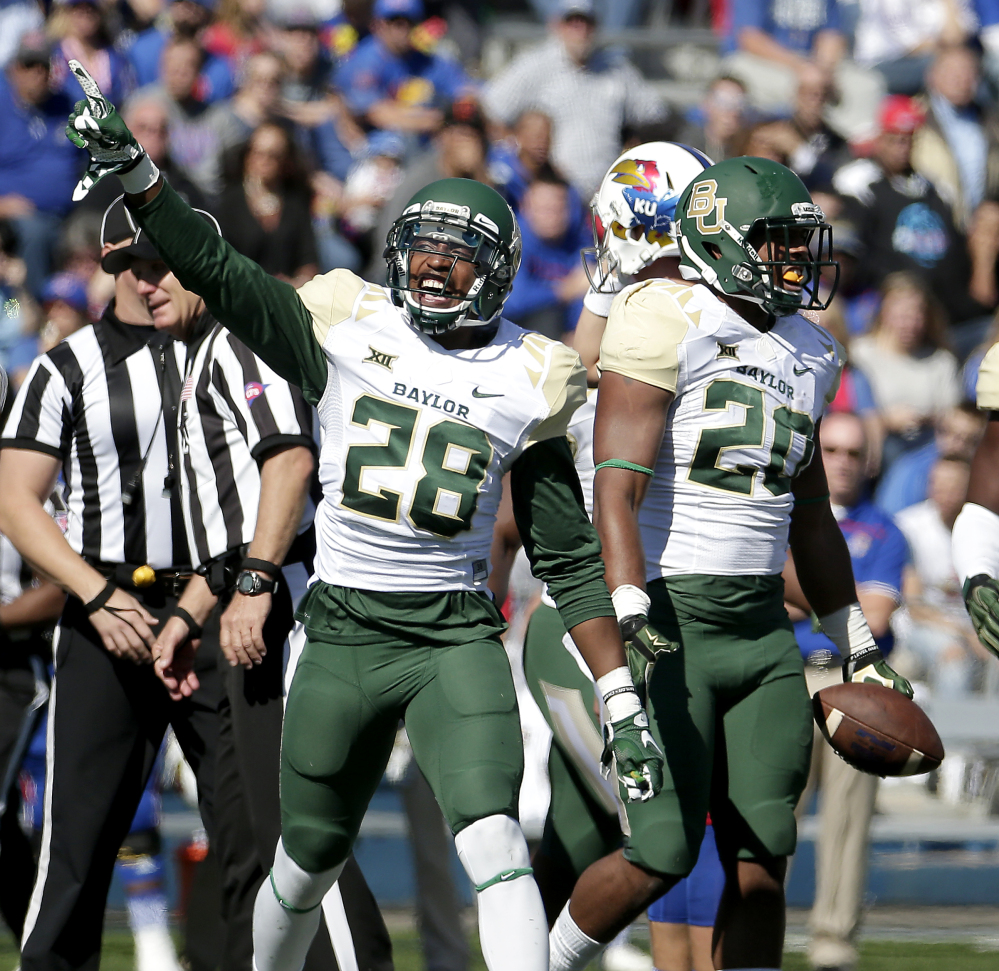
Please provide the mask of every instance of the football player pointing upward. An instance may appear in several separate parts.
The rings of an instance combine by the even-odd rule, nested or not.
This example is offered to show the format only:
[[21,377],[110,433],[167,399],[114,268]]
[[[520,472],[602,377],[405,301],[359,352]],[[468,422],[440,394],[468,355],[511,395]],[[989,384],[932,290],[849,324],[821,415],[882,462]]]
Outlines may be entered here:
[[822,305],[817,290],[831,231],[800,181],[789,169],[764,159],[738,158],[709,167],[693,179],[678,201],[680,272],[692,284],[661,280],[636,283],[615,298],[601,346],[601,379],[594,434],[595,513],[615,608],[632,645],[643,629],[645,645],[673,642],[680,647],[658,652],[646,685],[653,732],[666,754],[667,778],[656,800],[627,807],[630,832],[623,849],[593,864],[582,875],[551,933],[552,971],[583,968],[598,949],[695,865],[709,808],[727,881],[715,926],[714,955],[716,968],[780,967],[784,925],[783,874],[796,837],[793,811],[807,776],[812,728],[802,663],[783,604],[781,572],[789,542],[804,590],[845,660],[844,678],[875,681],[912,693],[881,658],[857,602],[848,550],[832,514],[817,442],[817,422],[837,386],[842,354],[828,334],[797,311]]
[[[414,197],[389,232],[389,288],[373,287],[343,269],[316,278],[297,291],[269,276],[209,231],[168,186],[85,72],[81,74],[90,103],[79,102],[67,132],[93,159],[82,190],[111,170],[119,173],[134,215],[183,285],[203,296],[212,313],[318,407],[325,433],[319,464],[325,498],[317,511],[316,579],[298,611],[309,635],[288,696],[282,744],[282,834],[270,880],[261,887],[253,919],[256,971],[299,971],[318,922],[320,900],[337,879],[389,756],[399,718],[404,716],[415,756],[455,833],[460,858],[478,892],[480,941],[490,971],[546,971],[546,922],[515,813],[524,758],[513,683],[501,641],[502,619],[485,591],[489,550],[503,473],[510,471],[515,514],[535,571],[550,590],[609,707],[606,734],[624,799],[650,799],[661,784],[662,761],[632,683],[605,582],[597,537],[585,515],[564,429],[585,394],[585,375],[574,353],[499,317],[519,262],[519,235],[511,209],[487,186],[456,178],[432,183]],[[190,692],[189,658],[162,656],[156,664],[174,693]]]

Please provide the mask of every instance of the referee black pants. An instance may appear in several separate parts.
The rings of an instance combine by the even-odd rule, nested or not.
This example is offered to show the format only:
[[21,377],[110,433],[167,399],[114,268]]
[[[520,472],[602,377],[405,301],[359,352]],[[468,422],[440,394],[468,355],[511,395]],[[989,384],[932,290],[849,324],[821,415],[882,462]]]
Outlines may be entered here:
[[[225,688],[221,709],[215,796],[218,836],[215,846],[220,871],[225,942],[221,964],[222,971],[252,971],[252,913],[257,892],[272,865],[281,829],[279,785],[280,746],[283,717],[283,655],[285,641],[293,625],[292,603],[287,584],[280,584],[262,634],[268,650],[262,663],[250,669],[231,667],[222,656],[219,661]],[[358,971],[392,971],[391,941],[377,905],[353,856],[349,857],[339,882]],[[306,960],[305,971],[333,971],[337,965],[324,917]]]
[[[173,703],[151,667],[116,658],[105,650],[80,601],[70,596],[53,640],[54,674],[49,705],[44,821],[37,875],[25,921],[21,961],[24,971],[96,970],[99,966],[106,899],[118,850],[128,832],[168,724],[172,726],[197,779],[201,814],[210,838],[214,837],[213,791],[221,693],[217,668],[217,641],[204,637],[197,667],[201,688],[189,699]],[[162,623],[177,601],[154,591],[131,591]]]

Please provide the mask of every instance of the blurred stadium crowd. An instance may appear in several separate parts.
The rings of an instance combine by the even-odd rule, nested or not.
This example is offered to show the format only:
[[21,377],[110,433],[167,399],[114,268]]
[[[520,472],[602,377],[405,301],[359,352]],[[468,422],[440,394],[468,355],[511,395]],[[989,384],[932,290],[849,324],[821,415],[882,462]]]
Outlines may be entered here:
[[[228,241],[276,276],[297,285],[339,266],[383,283],[385,234],[406,200],[435,178],[466,177],[490,184],[503,194],[519,217],[525,256],[504,316],[569,344],[589,282],[579,254],[595,237],[588,202],[619,152],[652,140],[691,144],[717,161],[742,154],[771,158],[797,171],[832,223],[842,283],[821,323],[849,349],[850,362],[831,410],[859,417],[831,427],[824,457],[859,581],[893,603],[877,633],[895,668],[940,698],[999,693],[999,671],[973,633],[950,556],[950,531],[966,496],[970,463],[984,423],[973,403],[978,364],[999,335],[999,0],[495,0],[54,0],[0,0],[0,359],[15,392],[35,357],[100,315],[114,294],[114,280],[100,268],[101,217],[121,188],[107,178],[79,205],[71,200],[86,159],[64,136],[67,115],[82,94],[66,63],[73,57],[87,68],[172,185],[193,205],[215,214]],[[674,84],[650,77],[646,61],[629,46],[641,29],[661,39]],[[794,618],[805,659],[819,672],[830,664],[828,645],[803,615]],[[533,23],[500,58],[484,56],[497,24]]]
[[[71,196],[84,159],[63,135],[67,113],[82,93],[67,67],[69,57],[86,65],[155,161],[191,203],[215,213],[228,240],[275,275],[297,284],[340,265],[383,281],[382,246],[390,221],[417,188],[436,178],[463,175],[500,189],[520,217],[525,257],[505,314],[519,324],[570,341],[588,281],[578,254],[594,236],[587,205],[605,170],[622,149],[653,140],[672,140],[698,147],[716,160],[742,154],[770,157],[797,171],[831,220],[843,281],[822,323],[850,348],[851,363],[833,408],[861,415],[868,440],[866,461],[879,507],[899,519],[913,553],[905,584],[909,607],[895,618],[910,673],[944,694],[988,689],[984,656],[969,626],[955,578],[938,557],[959,507],[980,423],[971,402],[978,362],[999,331],[993,319],[999,300],[999,5],[988,0],[715,0],[709,5],[567,0],[483,4],[434,0],[87,0],[15,0],[0,5],[0,106],[7,121],[0,154],[0,361],[17,387],[35,356],[100,314],[112,295],[113,280],[99,268],[100,216],[118,192],[113,178],[75,207]],[[703,79],[699,98],[669,104],[670,85],[646,77],[628,46],[637,27],[663,39],[662,61],[669,62],[671,31],[700,38],[671,62],[675,82]],[[495,26],[517,18],[537,26],[502,65],[482,54]]]

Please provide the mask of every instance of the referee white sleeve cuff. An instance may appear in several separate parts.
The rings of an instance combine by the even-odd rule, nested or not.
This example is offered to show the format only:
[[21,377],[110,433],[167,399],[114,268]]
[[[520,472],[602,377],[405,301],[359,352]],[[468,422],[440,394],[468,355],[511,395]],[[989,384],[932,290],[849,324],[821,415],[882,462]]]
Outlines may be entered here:
[[999,515],[976,503],[966,502],[956,520],[952,532],[952,555],[955,571],[962,587],[966,579],[984,573],[992,577],[999,577]]

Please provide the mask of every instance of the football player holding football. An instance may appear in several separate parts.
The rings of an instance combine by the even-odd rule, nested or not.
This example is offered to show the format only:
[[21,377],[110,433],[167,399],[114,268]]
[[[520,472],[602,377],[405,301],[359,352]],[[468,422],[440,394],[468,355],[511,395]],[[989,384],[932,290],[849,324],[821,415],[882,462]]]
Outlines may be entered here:
[[[614,785],[601,774],[601,742],[598,692],[546,591],[525,633],[523,662],[528,685],[554,736],[548,759],[551,798],[542,841],[531,859],[549,921],[553,923],[572,892],[576,879],[592,863],[620,846],[628,822]],[[610,306],[617,292],[631,282],[656,277],[679,278],[679,249],[676,242],[675,215],[677,201],[688,183],[712,163],[705,155],[684,145],[652,141],[627,150],[609,168],[591,204],[596,246],[583,252],[592,283],[580,319],[574,346],[586,363],[595,365]],[[649,908],[654,964],[666,968],[676,953],[675,937],[685,947],[694,940],[700,955],[708,955],[717,889],[702,882],[697,887],[677,886],[672,893],[705,896],[705,905],[693,918],[706,926],[689,931],[663,927],[668,911],[659,909],[665,898]],[[592,515],[593,477],[593,424],[598,392],[594,387],[569,423],[568,434],[587,509]],[[520,543],[513,515],[504,504],[498,517],[490,585],[502,601],[513,556]],[[627,945],[618,940],[603,955],[603,967],[627,966],[634,959]],[[700,856],[717,858],[711,838]],[[701,870],[712,874],[711,859],[702,859]],[[585,341],[592,345],[587,361]]]
[[[844,659],[844,679],[885,684],[911,696],[911,688],[882,659],[857,602],[848,550],[832,514],[817,444],[819,417],[837,388],[844,352],[806,313],[829,304],[839,268],[830,260],[832,230],[796,175],[773,161],[743,157],[710,166],[693,179],[677,202],[680,272],[685,281],[651,280],[628,286],[613,302],[600,350],[601,379],[594,434],[594,519],[602,540],[607,578],[640,693],[645,693],[654,735],[666,754],[666,782],[656,801],[628,806],[625,846],[586,869],[551,932],[551,967],[556,971],[584,968],[601,947],[695,865],[709,809],[727,882],[713,931],[716,968],[780,967],[784,925],[783,875],[796,842],[794,808],[807,778],[813,727],[802,663],[783,604],[781,570],[790,544],[803,588]],[[820,294],[822,272],[831,274],[831,288]]]
[[[388,234],[388,287],[372,286],[345,270],[334,270],[296,289],[269,276],[213,233],[172,190],[82,67],[71,62],[89,99],[76,105],[66,134],[92,156],[80,193],[111,171],[120,176],[131,212],[181,283],[204,298],[211,313],[317,406],[325,433],[319,461],[324,498],[317,511],[316,577],[299,610],[308,638],[289,692],[282,744],[282,835],[271,876],[258,895],[254,919],[256,971],[299,971],[318,922],[318,904],[339,874],[391,751],[399,718],[404,718],[417,763],[428,779],[456,838],[459,856],[478,893],[480,942],[489,969],[544,971],[548,966],[546,921],[515,812],[524,757],[513,682],[500,636],[504,623],[485,589],[490,545],[503,474],[509,470],[515,515],[535,572],[546,581],[565,625],[596,679],[608,712],[606,752],[624,799],[651,799],[662,783],[662,762],[630,676],[606,587],[596,534],[585,514],[564,430],[585,393],[585,375],[574,352],[501,319],[501,311],[520,261],[519,233],[511,210],[492,189],[470,180],[444,179],[415,194]],[[189,657],[162,657],[156,666],[173,690],[192,687]]]
[[[532,613],[524,645],[524,665],[528,684],[555,737],[548,764],[553,793],[544,838],[532,861],[550,922],[559,913],[577,878],[585,868],[621,843],[621,825],[616,787],[602,777],[600,723],[594,714],[595,685],[565,629],[548,591],[543,592],[541,605]],[[651,269],[654,276],[679,276],[679,251],[675,238],[675,203],[690,180],[712,163],[700,153],[679,144],[656,142],[642,144],[622,154],[609,168],[591,205],[597,241],[583,256],[597,265],[580,323],[597,329],[597,345],[616,292]],[[588,514],[592,512],[593,476],[593,427],[598,391],[592,389],[569,423],[568,435]],[[510,570],[520,540],[512,510],[505,502],[498,517],[490,586],[503,602]]]

